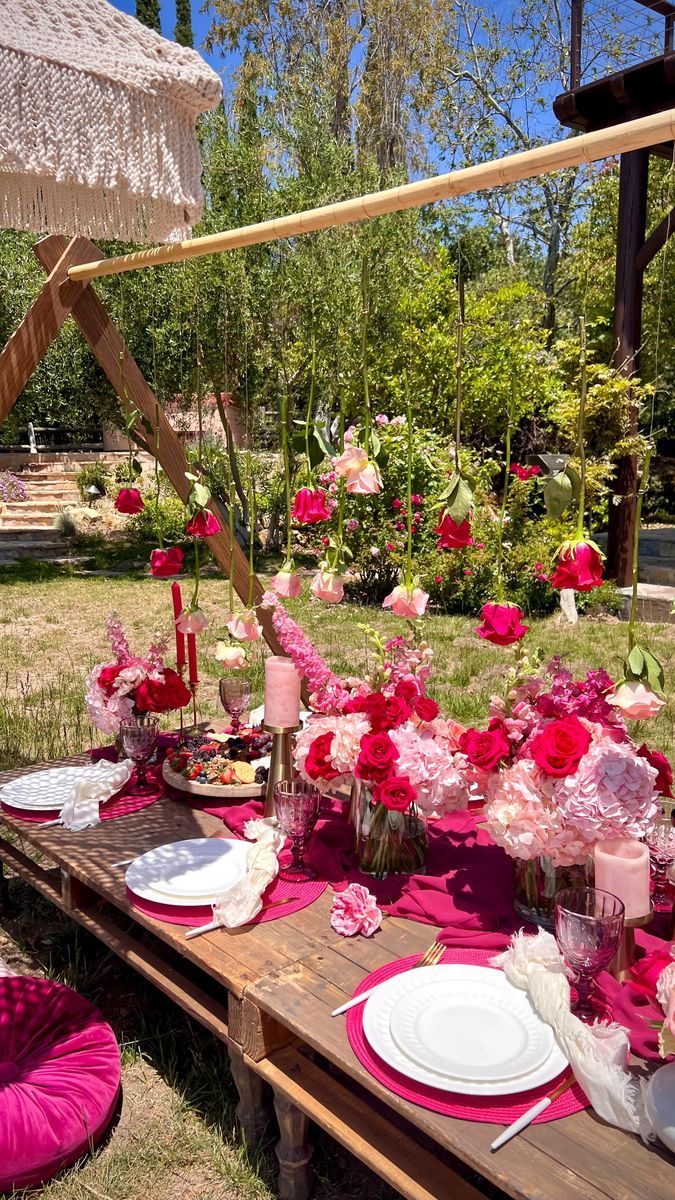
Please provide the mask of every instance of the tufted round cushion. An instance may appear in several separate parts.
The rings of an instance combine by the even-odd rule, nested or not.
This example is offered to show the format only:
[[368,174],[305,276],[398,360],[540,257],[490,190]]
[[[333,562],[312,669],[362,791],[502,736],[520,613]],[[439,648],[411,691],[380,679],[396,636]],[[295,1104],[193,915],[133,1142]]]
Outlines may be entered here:
[[0,977],[0,1191],[7,1192],[43,1183],[90,1151],[102,1137],[112,1117],[120,1092],[120,1055],[114,1032],[91,1003],[64,985],[49,980],[24,976]]

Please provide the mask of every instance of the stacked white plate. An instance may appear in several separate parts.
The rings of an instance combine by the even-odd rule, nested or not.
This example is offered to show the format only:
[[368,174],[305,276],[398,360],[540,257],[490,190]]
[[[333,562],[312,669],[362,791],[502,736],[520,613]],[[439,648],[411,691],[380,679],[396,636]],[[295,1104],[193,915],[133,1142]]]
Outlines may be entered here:
[[525,993],[513,987],[500,970],[456,963],[408,970],[381,983],[364,1005],[363,1030],[372,1048],[388,1065],[414,1081],[448,1092],[482,1096],[512,1095],[541,1086],[556,1078],[568,1064],[549,1026],[540,1020]]
[[98,777],[100,773],[97,764],[48,769],[21,776],[7,783],[0,791],[0,801],[9,808],[39,812],[60,811],[77,784],[90,777]]
[[216,897],[235,885],[245,875],[247,852],[251,844],[233,839],[199,838],[181,841],[161,846],[138,857],[129,865],[125,876],[127,887],[140,898],[156,903],[184,907],[210,905]]

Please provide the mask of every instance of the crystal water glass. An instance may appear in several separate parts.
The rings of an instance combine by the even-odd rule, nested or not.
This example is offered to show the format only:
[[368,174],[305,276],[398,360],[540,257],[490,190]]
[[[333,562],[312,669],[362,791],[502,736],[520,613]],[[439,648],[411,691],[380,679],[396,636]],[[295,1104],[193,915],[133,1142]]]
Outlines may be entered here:
[[571,1009],[581,1020],[589,1022],[607,1015],[605,1007],[597,993],[595,978],[600,971],[609,965],[619,947],[624,925],[624,905],[617,897],[608,892],[593,888],[564,889],[556,895],[555,910],[555,937],[565,961],[574,973],[577,997]]
[[231,732],[235,737],[239,734],[241,727],[241,715],[250,703],[251,695],[251,682],[244,676],[239,675],[231,677],[227,676],[221,678],[219,682],[219,693],[221,702],[231,721]]
[[668,869],[675,861],[675,828],[672,824],[670,817],[664,815],[660,817],[650,826],[645,835],[645,842],[650,852],[651,871],[653,884],[652,905],[655,911],[671,910],[672,905],[672,895],[668,890]]
[[276,816],[283,833],[292,840],[292,862],[279,870],[279,878],[298,882],[314,879],[317,874],[304,862],[304,855],[307,843],[318,819],[321,795],[317,788],[302,780],[282,780],[274,786],[274,801]]
[[121,722],[120,729],[123,749],[128,758],[132,759],[137,769],[137,790],[146,790],[152,786],[147,777],[147,765],[155,751],[157,745],[159,729],[159,718],[155,716],[149,716],[140,720],[126,720]]

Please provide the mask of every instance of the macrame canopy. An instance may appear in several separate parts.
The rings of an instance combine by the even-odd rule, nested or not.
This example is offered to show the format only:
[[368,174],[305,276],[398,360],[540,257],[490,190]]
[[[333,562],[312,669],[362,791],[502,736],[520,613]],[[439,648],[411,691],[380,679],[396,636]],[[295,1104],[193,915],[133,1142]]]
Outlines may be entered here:
[[172,242],[189,236],[202,211],[201,163],[195,129],[197,116],[217,106],[223,93],[219,77],[194,51],[168,41],[103,0],[0,0],[0,226],[40,233],[76,234],[139,242]]

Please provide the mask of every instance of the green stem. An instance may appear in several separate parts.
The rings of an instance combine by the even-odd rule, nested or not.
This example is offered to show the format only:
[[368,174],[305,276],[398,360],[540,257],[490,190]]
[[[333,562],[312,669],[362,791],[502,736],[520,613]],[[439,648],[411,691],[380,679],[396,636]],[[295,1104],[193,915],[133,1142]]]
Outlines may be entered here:
[[639,540],[643,500],[645,494],[648,488],[652,447],[648,444],[645,454],[641,478],[636,500],[635,527],[633,537],[632,560],[632,590],[628,629],[628,647],[629,655],[635,644],[635,629],[637,613],[638,597]]
[[461,274],[458,281],[459,285],[459,309],[457,331],[456,364],[455,428],[455,466],[457,474],[461,473],[460,460],[461,416],[462,386],[462,366],[464,322],[464,284]]
[[511,459],[511,437],[512,423],[515,410],[515,375],[512,368],[511,375],[511,394],[507,418],[505,454],[505,476],[499,522],[498,535],[497,568],[497,600],[501,603],[504,598],[503,573],[503,536],[508,499]]
[[286,561],[290,561],[292,552],[291,503],[291,468],[288,444],[288,391],[284,388],[281,405],[281,438],[285,483],[286,515],[287,530],[286,545]]
[[247,604],[247,608],[251,608],[253,604],[255,575],[254,562],[255,521],[256,517],[255,504],[255,491],[254,487],[250,451],[247,451],[247,475],[249,518],[249,574]]
[[406,570],[406,587],[409,591],[412,586],[412,531],[413,527],[412,514],[412,482],[413,446],[412,404],[410,395],[408,371],[406,367],[405,376],[405,388],[407,419],[407,435],[408,439],[407,454],[407,547]]
[[155,461],[154,465],[155,483],[155,516],[159,548],[163,549],[164,545],[163,540],[162,526],[160,510],[160,494],[161,486],[160,482],[159,453],[160,424],[159,423],[159,402],[156,406],[155,433]]
[[229,569],[228,573],[229,577],[228,581],[229,595],[229,609],[230,613],[234,613],[234,586],[233,581],[235,553],[235,518],[236,488],[234,482],[231,481],[229,489],[229,536],[230,540],[229,553]]
[[311,481],[312,475],[310,448],[310,442],[313,420],[314,401],[316,373],[316,335],[314,317],[312,317],[310,382],[308,405],[306,414],[305,431],[305,446],[308,481]]
[[586,325],[583,315],[580,319],[580,397],[578,431],[578,451],[580,466],[580,477],[579,504],[577,526],[577,537],[582,540],[584,532],[584,524],[586,485],[586,461],[584,437],[587,394],[587,354]]
[[370,456],[370,435],[371,425],[368,352],[368,333],[370,310],[370,277],[368,256],[364,253],[362,259],[362,278],[361,282],[362,296],[361,351],[361,358],[364,410],[364,447],[369,458]]

